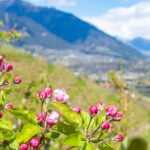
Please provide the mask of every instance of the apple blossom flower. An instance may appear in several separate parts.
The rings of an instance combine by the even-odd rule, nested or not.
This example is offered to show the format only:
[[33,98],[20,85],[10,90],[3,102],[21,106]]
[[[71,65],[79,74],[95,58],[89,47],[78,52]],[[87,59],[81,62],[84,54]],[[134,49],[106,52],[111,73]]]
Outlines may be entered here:
[[43,112],[39,113],[37,115],[37,120],[40,124],[41,123],[44,121],[45,117],[45,113]]
[[17,77],[16,77],[14,81],[15,84],[20,84],[22,81],[22,79]]
[[77,113],[80,114],[81,110],[79,107],[75,106],[71,108],[73,109],[72,110]]
[[102,101],[99,101],[97,105],[98,106],[98,110],[101,111],[103,110],[104,104]]
[[20,145],[19,150],[28,150],[28,144],[24,143]]
[[60,117],[60,114],[56,111],[52,111],[46,118],[46,123],[50,126],[51,126],[55,125],[58,121]]
[[124,140],[124,136],[121,134],[117,135],[116,135],[114,139],[117,141],[122,142]]
[[68,103],[69,97],[69,96],[64,89],[58,89],[54,91],[54,97],[55,101],[62,103]]
[[108,130],[110,127],[110,123],[106,121],[104,121],[103,123],[102,121],[101,128],[104,130]]
[[38,95],[41,101],[44,102],[42,101],[46,100],[47,96],[47,93],[43,90],[41,91],[40,91]]
[[114,106],[110,106],[106,108],[106,115],[110,117],[115,117],[115,116],[117,113],[117,108]]
[[122,113],[121,112],[117,112],[117,113],[114,117],[115,120],[120,121],[122,118]]
[[52,95],[53,91],[51,88],[47,87],[45,90],[46,93],[48,98]]
[[89,109],[89,113],[93,116],[97,114],[98,112],[98,107],[96,106],[90,106]]
[[33,148],[38,149],[40,145],[41,141],[40,143],[40,139],[36,138],[32,138],[29,142],[31,148]]
[[14,107],[12,103],[9,103],[5,105],[5,108],[8,109],[13,109]]

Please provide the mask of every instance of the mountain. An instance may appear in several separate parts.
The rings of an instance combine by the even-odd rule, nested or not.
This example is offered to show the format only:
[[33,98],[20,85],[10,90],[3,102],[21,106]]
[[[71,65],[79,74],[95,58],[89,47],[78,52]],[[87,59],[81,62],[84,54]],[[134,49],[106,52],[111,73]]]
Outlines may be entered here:
[[77,52],[81,52],[86,54],[103,55],[128,59],[140,58],[143,57],[141,53],[134,49],[121,42],[115,38],[110,36],[102,31],[98,30],[97,28],[92,25],[85,22],[80,19],[72,14],[63,12],[54,8],[38,7],[31,4],[27,2],[20,0],[0,0],[0,20],[3,20],[7,27],[7,28],[11,28],[15,26],[16,29],[22,32],[23,36],[19,42],[17,42],[17,46],[25,47],[35,52],[38,47],[38,52],[44,53],[44,49],[49,49],[66,51],[67,50]]
[[131,46],[135,48],[145,55],[146,56],[150,56],[150,40],[139,37],[136,38],[131,41],[130,42]]
[[145,39],[140,37],[136,38],[131,41],[132,46],[133,45],[139,49],[146,51],[150,51],[150,40]]

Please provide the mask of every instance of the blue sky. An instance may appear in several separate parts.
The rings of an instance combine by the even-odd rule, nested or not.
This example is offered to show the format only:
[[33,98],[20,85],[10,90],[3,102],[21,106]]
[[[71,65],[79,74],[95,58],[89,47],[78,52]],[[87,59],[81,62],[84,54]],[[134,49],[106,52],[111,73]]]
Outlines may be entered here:
[[52,7],[53,6],[61,10],[72,13],[77,16],[86,21],[94,25],[101,30],[113,36],[119,37],[120,38],[129,40],[133,39],[137,37],[142,37],[148,39],[150,39],[150,0],[25,0],[34,3],[35,5],[42,6]]
[[53,6],[58,8],[67,12],[70,12],[78,16],[91,16],[100,15],[113,8],[120,7],[122,6],[127,7],[136,4],[140,2],[148,1],[150,0],[25,0],[40,6],[49,6],[49,7]]

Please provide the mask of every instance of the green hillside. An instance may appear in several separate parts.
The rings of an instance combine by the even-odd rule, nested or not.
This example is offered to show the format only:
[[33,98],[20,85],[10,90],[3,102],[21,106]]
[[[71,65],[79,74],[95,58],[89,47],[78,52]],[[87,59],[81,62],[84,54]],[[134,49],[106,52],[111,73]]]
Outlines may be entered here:
[[[90,104],[94,104],[99,100],[105,101],[105,103],[109,105],[114,104],[119,105],[123,110],[124,106],[124,95],[120,92],[114,92],[114,88],[106,86],[109,83],[101,83],[99,84],[95,82],[91,81],[86,77],[76,77],[72,71],[59,64],[49,64],[42,58],[38,57],[34,57],[29,53],[25,52],[21,50],[15,50],[10,46],[4,45],[0,47],[0,55],[5,56],[7,60],[13,64],[14,68],[13,75],[23,78],[23,83],[20,85],[15,87],[14,92],[8,97],[7,101],[13,102],[17,107],[21,107],[28,108],[34,110],[39,106],[39,101],[37,97],[37,92],[46,86],[50,86],[54,89],[59,88],[65,88],[68,93],[69,93],[70,97],[71,105],[78,105],[82,107],[82,109],[87,109]],[[128,108],[126,112],[124,112],[123,126],[119,127],[122,129],[130,136],[139,136],[145,138],[148,142],[148,137],[150,137],[148,130],[149,121],[150,119],[149,102],[147,101],[134,91],[131,91],[129,97]]]

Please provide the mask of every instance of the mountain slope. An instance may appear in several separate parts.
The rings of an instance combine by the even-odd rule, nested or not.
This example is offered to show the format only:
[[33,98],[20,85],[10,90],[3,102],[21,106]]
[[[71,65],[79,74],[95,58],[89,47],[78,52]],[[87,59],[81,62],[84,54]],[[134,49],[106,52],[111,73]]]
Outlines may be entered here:
[[150,40],[149,40],[142,38],[138,37],[140,38],[136,38],[131,41],[132,46],[133,45],[139,49],[147,51],[150,51]]
[[143,57],[139,52],[132,48],[126,45],[112,37],[99,30],[93,26],[83,21],[71,14],[63,12],[53,8],[38,7],[34,6],[29,3],[19,0],[2,0],[0,3],[0,19],[4,21],[10,29],[16,22],[16,28],[20,31],[24,33],[24,36],[18,44],[18,45],[28,47],[39,45],[45,48],[54,49],[60,49],[64,50],[69,49],[76,51],[82,52],[88,54],[111,55],[114,57],[122,57],[126,59],[140,58]]

